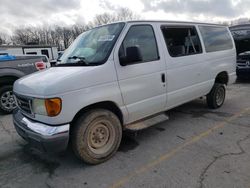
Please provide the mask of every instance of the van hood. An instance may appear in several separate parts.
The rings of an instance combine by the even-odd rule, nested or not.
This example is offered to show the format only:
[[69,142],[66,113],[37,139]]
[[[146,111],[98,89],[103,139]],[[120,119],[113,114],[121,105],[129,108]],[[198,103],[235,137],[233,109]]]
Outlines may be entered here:
[[244,52],[239,54],[239,56],[250,55],[250,51],[246,51]]
[[24,77],[16,81],[14,85],[14,92],[21,95],[36,96],[44,97],[48,96],[52,96],[68,92],[101,84],[109,82],[115,79],[111,74],[103,76],[102,66],[94,66],[90,67],[53,67],[43,71],[40,71]]

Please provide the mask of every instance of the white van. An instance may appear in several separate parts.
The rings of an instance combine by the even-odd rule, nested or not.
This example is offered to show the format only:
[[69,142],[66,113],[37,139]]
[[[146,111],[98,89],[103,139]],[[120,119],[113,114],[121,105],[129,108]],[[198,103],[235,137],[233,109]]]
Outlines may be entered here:
[[232,37],[228,28],[220,25],[198,23],[151,21],[127,21],[101,26],[85,32],[79,36],[61,57],[56,66],[44,71],[22,78],[15,82],[14,91],[19,108],[14,113],[14,122],[17,132],[33,146],[45,151],[60,151],[66,148],[70,140],[75,154],[82,160],[88,163],[97,164],[105,161],[112,157],[119,147],[122,136],[122,130],[131,129],[137,130],[146,127],[144,122],[160,113],[202,96],[207,96],[207,103],[210,108],[219,108],[224,102],[226,90],[225,86],[235,82],[236,76],[236,52]]

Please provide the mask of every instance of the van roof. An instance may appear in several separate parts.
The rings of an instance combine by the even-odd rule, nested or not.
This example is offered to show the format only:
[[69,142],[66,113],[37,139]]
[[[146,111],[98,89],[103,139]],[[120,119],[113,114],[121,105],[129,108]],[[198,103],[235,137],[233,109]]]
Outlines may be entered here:
[[211,23],[199,22],[183,21],[174,21],[158,20],[132,20],[130,21],[123,21],[126,23],[134,23],[153,22],[163,23],[170,24],[194,24],[205,25],[218,26],[222,26],[227,27],[227,26],[220,24]]

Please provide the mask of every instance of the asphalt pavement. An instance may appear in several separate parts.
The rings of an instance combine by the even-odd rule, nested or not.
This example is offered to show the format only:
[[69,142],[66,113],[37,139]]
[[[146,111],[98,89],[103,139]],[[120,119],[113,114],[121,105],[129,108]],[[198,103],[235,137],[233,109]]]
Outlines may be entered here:
[[11,115],[4,115],[0,114],[0,187],[6,188],[19,187],[25,188],[34,187],[62,188],[66,187],[113,188],[124,187],[135,188],[139,187],[152,188],[166,188],[170,187],[187,188],[223,187],[228,188],[250,188],[250,81],[246,81],[242,83],[237,83],[227,88],[227,98],[223,107],[217,110],[211,110],[207,108],[205,99],[198,99],[169,111],[169,120],[144,130],[136,132],[125,132],[122,143],[116,155],[108,161],[102,164],[95,166],[88,165],[80,161],[74,157],[73,153],[69,148],[67,151],[56,154],[49,154],[39,153],[31,149],[27,143],[18,136],[14,128]]

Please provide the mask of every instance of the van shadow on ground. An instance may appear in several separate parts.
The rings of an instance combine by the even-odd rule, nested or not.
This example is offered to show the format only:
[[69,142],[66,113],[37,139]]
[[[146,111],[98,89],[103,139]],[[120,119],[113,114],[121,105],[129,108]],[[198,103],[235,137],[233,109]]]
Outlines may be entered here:
[[246,79],[240,78],[242,79],[237,78],[236,83],[237,84],[250,84],[250,77],[248,78],[244,78]]

